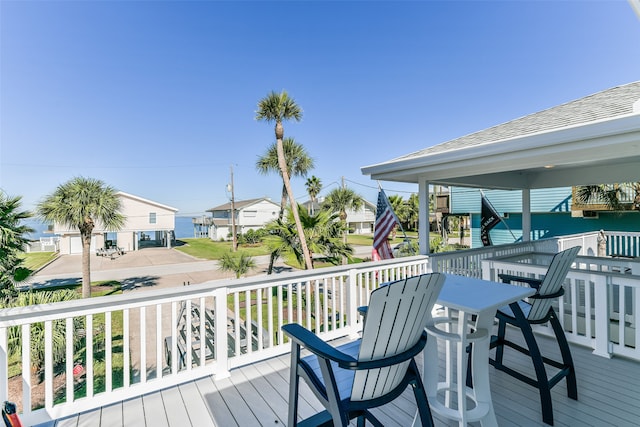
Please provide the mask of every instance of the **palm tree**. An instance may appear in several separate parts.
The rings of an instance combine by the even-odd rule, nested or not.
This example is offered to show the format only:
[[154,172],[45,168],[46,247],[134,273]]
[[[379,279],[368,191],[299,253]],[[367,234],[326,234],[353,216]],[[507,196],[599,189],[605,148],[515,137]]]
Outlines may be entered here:
[[220,270],[225,271],[230,271],[235,274],[236,278],[240,278],[240,277],[256,267],[256,261],[250,256],[244,252],[240,252],[235,254],[231,252],[223,253],[223,255],[220,260]]
[[9,197],[5,193],[0,191],[0,289],[10,294],[14,289],[15,277],[15,273],[21,268],[22,260],[20,256],[27,241],[25,234],[34,231],[26,225],[21,224],[21,221],[32,216],[30,212],[20,210],[21,204],[21,197]]
[[[304,146],[296,142],[293,138],[288,137],[283,139],[283,147],[287,168],[291,176],[306,176],[309,170],[313,169],[314,165],[314,161],[309,155]],[[256,161],[256,168],[260,173],[265,174],[276,171],[282,176],[279,165],[277,149],[277,142],[270,146],[265,154]],[[281,197],[280,211],[278,218],[282,220],[286,208],[287,200],[287,189],[283,182]],[[267,274],[272,274],[273,266],[279,253],[273,252],[271,255]]]
[[622,200],[626,189],[631,189],[635,192],[632,204],[632,209],[640,210],[640,182],[634,182],[628,183],[609,185],[590,185],[578,187],[576,197],[578,202],[582,204],[603,204],[607,209],[616,210],[624,210]]
[[321,190],[322,186],[321,180],[317,177],[312,175],[311,177],[307,179],[305,185],[310,198],[309,213],[312,214],[314,213],[313,207],[315,202],[317,201],[317,197]]
[[303,231],[298,212],[298,207],[290,184],[289,173],[283,147],[284,130],[282,122],[285,120],[292,120],[300,121],[302,117],[302,110],[288,94],[285,90],[279,94],[273,91],[258,102],[257,120],[264,120],[269,123],[275,122],[275,130],[277,154],[278,162],[284,185],[286,189],[300,239],[300,243],[304,256],[305,264],[308,269],[313,269],[312,264]]
[[408,221],[409,211],[408,206],[401,195],[392,195],[388,197],[390,204],[400,223],[404,226],[406,226]]
[[364,205],[364,200],[361,196],[351,189],[346,187],[340,187],[331,191],[326,197],[323,203],[323,209],[338,213],[340,219],[344,225],[344,231],[343,239],[346,244],[347,222],[347,210],[351,209],[355,211],[359,210]]
[[51,194],[37,205],[38,215],[48,222],[61,224],[80,231],[82,245],[82,292],[83,298],[91,297],[90,262],[90,252],[91,236],[96,224],[108,231],[116,231],[124,225],[125,218],[120,212],[121,202],[114,188],[106,185],[100,180],[91,178],[77,177],[61,185]]
[[408,213],[407,218],[409,224],[414,231],[418,229],[419,213],[419,199],[418,194],[412,193],[409,198],[407,202]]

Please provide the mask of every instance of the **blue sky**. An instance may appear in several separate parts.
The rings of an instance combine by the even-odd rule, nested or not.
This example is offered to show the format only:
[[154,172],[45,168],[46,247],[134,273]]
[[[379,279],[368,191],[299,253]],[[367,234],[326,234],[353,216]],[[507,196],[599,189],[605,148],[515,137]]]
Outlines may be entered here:
[[[285,133],[304,145],[317,164],[311,173],[321,179],[327,192],[336,187],[344,176],[347,185],[374,203],[377,183],[362,175],[359,169],[621,84],[640,79],[640,21],[626,1],[500,1],[324,2],[112,1],[0,1],[0,188],[10,195],[20,195],[27,210],[62,183],[75,176],[99,178],[117,189],[178,208],[178,215],[200,215],[209,208],[229,201],[225,190],[233,164],[236,199],[268,196],[278,203],[281,187],[279,176],[259,176],[254,163],[274,140],[273,125],[254,120],[257,101],[272,91],[286,89],[304,110],[302,122],[285,123]],[[382,182],[389,194],[409,195],[417,186]],[[298,200],[307,199],[303,177],[292,181]]]

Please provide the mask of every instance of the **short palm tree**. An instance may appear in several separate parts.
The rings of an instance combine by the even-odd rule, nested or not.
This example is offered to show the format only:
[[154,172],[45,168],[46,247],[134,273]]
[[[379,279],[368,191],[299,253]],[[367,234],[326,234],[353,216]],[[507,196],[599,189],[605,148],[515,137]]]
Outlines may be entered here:
[[398,195],[392,195],[388,197],[388,199],[390,204],[400,223],[405,225],[408,221],[409,211],[408,206],[402,196]]
[[233,272],[238,279],[252,270],[255,269],[257,265],[255,260],[250,256],[244,252],[232,253],[231,251],[223,254],[219,262],[219,266],[220,270]]
[[22,259],[20,256],[27,241],[25,234],[34,231],[22,223],[22,220],[26,219],[32,216],[30,212],[21,210],[21,197],[9,197],[5,193],[0,191],[0,290],[10,293],[14,290],[15,278],[15,274],[22,264]]
[[364,199],[353,190],[347,187],[340,187],[333,190],[326,196],[322,206],[323,210],[328,210],[332,212],[338,213],[340,219],[343,223],[344,227],[344,232],[343,239],[346,244],[347,222],[347,210],[351,209],[355,211],[361,209],[364,204]]
[[320,179],[316,176],[312,176],[306,180],[305,185],[310,198],[309,213],[312,214],[314,213],[314,204],[317,200],[317,197],[320,192],[322,188],[322,183]]
[[[304,229],[305,236],[312,254],[322,254],[328,259],[335,263],[342,258],[351,256],[353,248],[341,241],[344,229],[343,222],[339,220],[338,214],[328,211],[319,211],[315,215],[311,215],[303,209],[299,209],[301,221]],[[293,216],[290,208],[286,220],[276,220],[265,226],[269,233],[266,242],[272,251],[277,251],[281,253],[292,253],[300,264],[304,264],[303,255],[299,244],[300,240],[293,222]]]
[[283,146],[284,130],[282,122],[285,120],[292,120],[300,121],[302,117],[302,110],[293,99],[289,97],[285,90],[280,93],[272,92],[259,101],[256,116],[256,120],[263,120],[269,123],[275,122],[275,131],[278,162],[284,185],[286,189],[300,239],[300,243],[304,256],[305,264],[308,269],[313,268],[309,252],[304,235],[298,212],[298,207],[291,187],[288,169]]
[[120,212],[121,203],[116,191],[113,187],[107,185],[100,180],[91,178],[77,177],[61,185],[51,194],[38,204],[37,211],[39,216],[48,222],[56,223],[79,230],[82,243],[82,292],[83,298],[91,297],[90,262],[90,248],[92,232],[97,225],[108,231],[118,231],[124,224],[125,218]]

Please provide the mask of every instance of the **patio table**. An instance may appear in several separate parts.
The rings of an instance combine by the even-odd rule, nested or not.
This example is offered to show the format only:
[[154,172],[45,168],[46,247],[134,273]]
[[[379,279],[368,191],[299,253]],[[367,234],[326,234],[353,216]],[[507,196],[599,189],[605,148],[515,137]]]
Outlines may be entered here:
[[[437,302],[448,310],[456,310],[458,314],[455,330],[441,335],[446,338],[446,373],[444,382],[439,382],[438,350],[437,340],[430,336],[424,351],[424,380],[430,405],[433,412],[450,419],[458,421],[460,426],[464,426],[469,422],[480,421],[482,426],[498,426],[492,403],[489,379],[489,354],[490,334],[497,309],[505,305],[516,304],[519,300],[535,294],[535,289],[493,282],[476,278],[447,274],[445,282]],[[473,389],[466,386],[467,364],[466,349],[470,342],[474,343],[472,358]],[[457,393],[457,409],[452,408],[451,390]],[[451,350],[452,340],[456,346],[456,356],[454,361]],[[445,391],[444,403],[438,400],[438,394]],[[468,407],[467,398],[475,403]],[[454,362],[457,373],[453,379]]]

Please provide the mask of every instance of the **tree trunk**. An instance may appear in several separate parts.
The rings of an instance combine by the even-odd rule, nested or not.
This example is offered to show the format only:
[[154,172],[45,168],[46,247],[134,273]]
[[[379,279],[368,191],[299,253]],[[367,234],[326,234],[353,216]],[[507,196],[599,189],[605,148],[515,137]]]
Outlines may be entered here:
[[91,236],[91,232],[81,232],[82,250],[82,294],[83,298],[91,298],[91,289],[90,266],[90,254]]
[[[287,195],[287,187],[283,184],[281,196],[280,212],[279,213],[278,219],[282,221],[286,205]],[[272,274],[275,261],[277,257],[277,253],[273,251],[270,255],[270,259],[268,268],[267,273],[268,275]]]
[[[294,218],[305,262],[306,269],[313,269],[313,266],[307,245],[306,240],[298,212],[297,206],[290,183],[283,147],[282,138],[277,138],[277,148],[278,160],[282,176],[283,182],[287,190],[289,201]],[[277,130],[275,135],[278,135]]]

